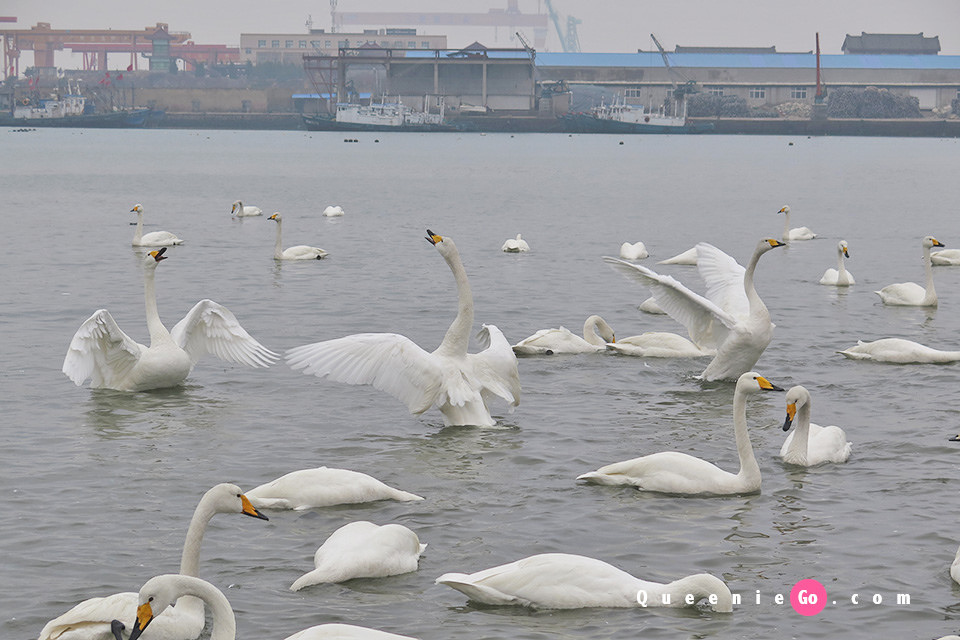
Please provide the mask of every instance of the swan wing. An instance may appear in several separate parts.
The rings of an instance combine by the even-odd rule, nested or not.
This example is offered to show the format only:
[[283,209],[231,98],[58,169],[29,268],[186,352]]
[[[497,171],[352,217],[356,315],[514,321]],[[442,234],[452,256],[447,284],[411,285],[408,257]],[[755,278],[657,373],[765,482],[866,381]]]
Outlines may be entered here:
[[491,324],[484,324],[476,337],[484,350],[475,354],[468,354],[467,358],[472,363],[482,388],[481,392],[491,393],[502,398],[513,406],[519,405],[521,389],[519,377],[517,359],[511,346],[499,328]]
[[443,369],[438,359],[404,336],[390,333],[364,333],[305,345],[288,350],[286,360],[293,369],[346,384],[369,385],[388,393],[406,404],[411,413],[420,414],[427,410],[439,397],[443,383]]
[[285,640],[394,640],[418,640],[414,638],[369,628],[337,623],[329,623],[312,627],[298,632],[286,638]]
[[737,319],[710,300],[692,291],[672,277],[660,275],[643,266],[606,256],[604,260],[629,277],[649,287],[660,307],[672,318],[685,326],[693,342],[699,347],[716,349],[723,341],[731,328],[737,323]]
[[38,640],[53,640],[70,630],[85,631],[93,637],[97,630],[101,630],[105,637],[109,635],[110,625],[113,619],[126,620],[128,624],[136,614],[136,610],[138,602],[138,594],[134,592],[123,592],[104,597],[91,598],[79,603],[68,611],[47,623],[40,633]]
[[696,246],[698,259],[697,263],[698,271],[706,286],[706,297],[715,304],[735,318],[742,318],[749,315],[749,303],[744,288],[744,277],[745,269],[730,256],[709,243],[701,242]]
[[77,331],[71,341],[61,370],[79,387],[88,378],[92,378],[93,387],[115,387],[117,381],[124,379],[131,371],[140,358],[142,347],[123,332],[106,309],[100,309],[84,322]]
[[279,356],[258,342],[244,330],[232,312],[220,304],[208,299],[204,299],[197,303],[180,322],[175,325],[171,331],[171,335],[176,343],[188,354],[194,364],[205,354],[211,354],[223,360],[255,367],[269,367]]

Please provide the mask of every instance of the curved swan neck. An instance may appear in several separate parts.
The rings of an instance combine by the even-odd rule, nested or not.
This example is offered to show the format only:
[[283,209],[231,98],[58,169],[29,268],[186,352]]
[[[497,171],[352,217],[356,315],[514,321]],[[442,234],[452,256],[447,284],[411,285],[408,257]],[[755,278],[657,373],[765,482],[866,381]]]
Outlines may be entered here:
[[[236,624],[235,617],[229,602],[220,590],[205,581],[193,577],[183,576],[175,576],[174,578],[182,596],[195,596],[204,602],[210,609],[213,621],[210,640],[236,640]],[[178,608],[183,600],[178,601]]]
[[469,336],[474,320],[474,308],[472,294],[466,272],[458,253],[454,246],[454,250],[443,256],[454,275],[458,293],[458,314],[448,329],[443,340],[437,350],[453,355],[466,355],[469,342]]
[[274,259],[281,259],[283,251],[282,247],[281,232],[282,234],[281,228],[282,222],[280,219],[276,219],[277,227],[276,231],[275,248]]
[[768,310],[765,305],[755,290],[754,281],[754,274],[759,260],[765,251],[761,248],[756,249],[744,273],[744,290],[748,299],[750,314],[754,315],[755,311],[761,309],[764,311]]
[[208,491],[200,501],[196,508],[187,531],[181,558],[180,569],[180,574],[194,577],[198,576],[200,549],[206,529],[211,519],[216,512],[211,503],[212,499]]
[[597,326],[597,320],[594,318],[590,318],[585,322],[583,330],[583,338],[589,343],[596,346],[605,346],[607,342],[596,333]]
[[171,339],[169,332],[163,324],[160,318],[157,305],[155,289],[155,280],[156,264],[145,266],[144,277],[146,319],[151,341],[151,345],[167,340]]
[[741,390],[738,384],[733,401],[735,438],[741,466],[737,476],[744,477],[760,477],[760,471],[759,466],[755,458],[747,427],[746,408],[747,393]]

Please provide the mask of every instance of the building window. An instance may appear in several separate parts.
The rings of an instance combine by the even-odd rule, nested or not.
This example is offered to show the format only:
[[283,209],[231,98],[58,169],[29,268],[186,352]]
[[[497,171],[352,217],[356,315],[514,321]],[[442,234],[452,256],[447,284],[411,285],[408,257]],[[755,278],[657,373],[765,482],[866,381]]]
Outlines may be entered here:
[[765,87],[754,87],[749,90],[749,97],[752,99],[765,99]]
[[293,48],[294,44],[293,45],[293,40],[286,40],[285,43],[285,48]]
[[790,97],[793,99],[807,99],[807,87],[791,87]]
[[396,41],[394,41],[394,47],[398,48],[402,48],[403,44],[403,42],[398,40]]
[[317,49],[321,48],[321,42],[316,40],[310,42],[312,48]]
[[299,48],[307,48],[307,41],[303,40],[301,40],[298,42]]
[[345,48],[349,47],[349,41],[347,40],[342,40],[338,41],[338,47],[341,48]]
[[246,48],[245,51],[246,54],[251,54],[252,52],[251,48]]
[[324,45],[326,49],[330,49],[332,45],[332,44],[330,40],[326,40]]
[[265,40],[258,40],[258,45],[256,45],[260,48],[265,48],[267,45],[267,41]]
[[722,96],[724,95],[723,86],[713,86],[708,88],[707,86],[706,91],[709,95]]
[[272,40],[271,45],[272,48],[279,48],[280,46],[280,41],[278,40]]
[[638,87],[629,88],[625,89],[625,98],[641,98],[641,89]]
[[[429,49],[431,44],[427,41],[422,41],[421,44],[421,48],[425,49]],[[960,94],[960,90],[958,90],[958,94]]]
[[412,49],[416,48],[416,42],[412,41],[408,41],[407,44],[407,48]]

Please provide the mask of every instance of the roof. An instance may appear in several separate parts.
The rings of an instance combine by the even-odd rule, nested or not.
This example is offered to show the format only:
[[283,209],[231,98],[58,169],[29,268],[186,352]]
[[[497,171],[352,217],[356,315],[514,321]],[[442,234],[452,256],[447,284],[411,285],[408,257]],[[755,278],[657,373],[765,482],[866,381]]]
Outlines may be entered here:
[[[816,68],[816,56],[812,53],[740,54],[667,53],[671,66],[681,68]],[[842,55],[821,55],[821,67],[825,69],[915,69],[932,70],[937,69],[960,70],[960,56],[953,55],[947,56],[882,54],[878,55],[846,54]],[[659,53],[644,52],[636,53],[537,53],[535,64],[539,67],[589,67],[664,68],[664,61]]]
[[841,48],[847,54],[911,54],[934,55],[939,53],[940,49],[939,36],[925,37],[922,32],[915,34],[869,34],[863,31],[859,37],[847,34]]
[[736,53],[753,54],[776,53],[776,46],[762,47],[716,47],[694,46],[687,46],[675,45],[675,53],[705,53],[709,54],[714,53]]

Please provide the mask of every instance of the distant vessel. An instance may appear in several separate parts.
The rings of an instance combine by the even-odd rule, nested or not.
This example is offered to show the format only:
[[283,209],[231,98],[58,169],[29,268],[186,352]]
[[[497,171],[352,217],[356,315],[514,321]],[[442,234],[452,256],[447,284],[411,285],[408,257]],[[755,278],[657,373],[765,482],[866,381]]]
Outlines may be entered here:
[[601,104],[587,113],[577,113],[567,114],[562,117],[575,131],[585,133],[670,133],[682,134],[707,132],[713,129],[713,123],[691,123],[686,116],[686,101],[680,101],[680,114],[668,115],[662,107],[656,112],[647,111],[643,106],[627,104],[622,98],[615,98],[610,105]]
[[115,110],[103,113],[93,113],[86,102],[86,98],[80,93],[78,88],[68,85],[66,95],[52,95],[46,98],[32,98],[24,96],[15,102],[12,113],[0,114],[0,126],[63,127],[140,127],[145,126],[148,116],[153,114],[149,108]]
[[306,129],[313,131],[418,131],[422,132],[455,131],[459,129],[445,121],[443,103],[441,98],[439,114],[415,110],[402,103],[398,98],[397,102],[383,102],[364,105],[353,103],[338,103],[334,117],[315,115],[302,115]]

